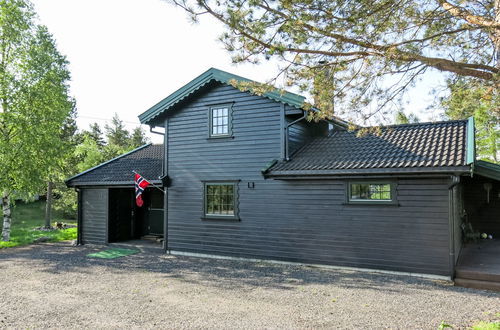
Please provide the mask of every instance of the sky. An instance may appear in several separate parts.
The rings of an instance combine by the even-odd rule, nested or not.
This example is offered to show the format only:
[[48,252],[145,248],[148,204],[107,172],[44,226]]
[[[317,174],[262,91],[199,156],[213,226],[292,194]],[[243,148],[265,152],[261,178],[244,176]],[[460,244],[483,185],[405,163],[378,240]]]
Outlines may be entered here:
[[[198,24],[192,24],[184,11],[162,0],[32,0],[41,23],[46,25],[56,40],[59,51],[67,57],[72,76],[71,91],[76,100],[78,113],[77,123],[80,129],[86,129],[93,121],[105,126],[116,112],[130,130],[140,124],[137,116],[209,68],[214,67],[254,80],[264,82],[276,75],[278,68],[275,62],[266,62],[257,66],[250,64],[232,64],[230,56],[217,39],[223,29],[220,23],[208,16],[202,18]],[[429,91],[440,77],[430,74],[409,94],[407,111],[416,112],[423,120],[434,119],[435,114],[424,110],[432,100]],[[160,136],[148,134],[156,144],[162,141]],[[143,126],[148,132],[150,127]]]

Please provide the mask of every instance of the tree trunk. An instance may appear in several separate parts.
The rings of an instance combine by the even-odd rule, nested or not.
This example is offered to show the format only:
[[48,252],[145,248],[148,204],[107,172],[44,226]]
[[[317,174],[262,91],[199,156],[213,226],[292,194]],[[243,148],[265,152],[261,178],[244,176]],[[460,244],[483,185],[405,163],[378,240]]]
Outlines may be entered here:
[[45,226],[46,228],[50,228],[52,219],[52,203],[53,195],[52,193],[53,183],[49,181],[47,185],[46,201],[45,220]]
[[[500,28],[495,28],[497,29],[493,29],[492,35],[492,39],[495,47],[496,53],[496,67],[500,69]],[[494,7],[495,23],[499,25],[500,25],[500,0],[495,0],[494,3]]]
[[9,241],[10,239],[11,219],[10,198],[9,194],[8,193],[4,193],[2,197],[3,216],[3,220],[2,239],[4,241]]

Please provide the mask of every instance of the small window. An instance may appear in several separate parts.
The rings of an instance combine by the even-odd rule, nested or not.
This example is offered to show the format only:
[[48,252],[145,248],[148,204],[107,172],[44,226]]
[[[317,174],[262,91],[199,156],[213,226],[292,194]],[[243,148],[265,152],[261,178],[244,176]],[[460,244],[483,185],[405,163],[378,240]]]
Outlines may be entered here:
[[209,129],[210,137],[226,137],[231,135],[231,108],[227,105],[221,106],[211,107],[209,113],[210,126]]
[[236,218],[236,184],[232,182],[227,183],[205,183],[204,196],[205,194],[205,217],[210,218],[225,218],[232,219]]
[[349,202],[394,202],[394,194],[393,183],[389,182],[366,183],[360,182],[350,182],[349,185],[348,198]]

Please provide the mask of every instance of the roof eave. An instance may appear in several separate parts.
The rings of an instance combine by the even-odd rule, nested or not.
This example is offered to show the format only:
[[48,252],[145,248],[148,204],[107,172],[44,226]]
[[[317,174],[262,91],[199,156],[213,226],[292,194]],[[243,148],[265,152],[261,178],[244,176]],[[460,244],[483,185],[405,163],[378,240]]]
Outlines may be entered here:
[[475,164],[474,168],[473,173],[476,174],[492,179],[500,181],[500,165],[485,161],[478,160]]
[[147,124],[168,108],[179,102],[187,96],[200,88],[213,79],[213,68],[209,69],[177,90],[138,116],[141,124]]
[[[79,182],[71,184],[67,184],[68,187],[80,188],[83,187],[96,187],[94,186],[105,187],[107,186],[112,187],[121,186],[133,188],[135,183],[134,181],[97,181],[93,182]],[[157,185],[162,184],[162,180],[149,180],[150,183]]]
[[374,175],[385,175],[416,174],[461,174],[470,173],[470,165],[465,166],[430,167],[399,168],[383,168],[335,170],[298,170],[294,171],[290,170],[286,171],[271,171],[266,174],[266,178],[288,178],[311,177],[328,177],[351,176]]

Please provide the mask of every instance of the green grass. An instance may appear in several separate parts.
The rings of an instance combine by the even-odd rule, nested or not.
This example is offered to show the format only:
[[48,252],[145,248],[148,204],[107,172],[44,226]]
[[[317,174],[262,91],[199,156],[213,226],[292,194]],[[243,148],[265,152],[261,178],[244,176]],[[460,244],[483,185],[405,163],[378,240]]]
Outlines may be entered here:
[[444,321],[443,320],[439,326],[438,325],[438,330],[449,329],[453,329],[453,326],[449,324]]
[[472,327],[473,330],[500,330],[500,322],[484,322],[482,321]]
[[[0,249],[31,244],[35,240],[40,237],[45,236],[50,237],[51,242],[76,239],[77,235],[77,228],[71,228],[63,230],[58,230],[50,232],[40,231],[34,231],[33,228],[43,226],[44,222],[45,202],[41,201],[30,203],[18,203],[13,207],[12,212],[11,239],[9,242],[0,241]],[[59,213],[55,212],[53,214],[53,222],[57,221],[75,225],[75,220],[71,220],[63,219]],[[0,231],[1,229],[1,223],[3,223],[3,218],[0,216]]]

